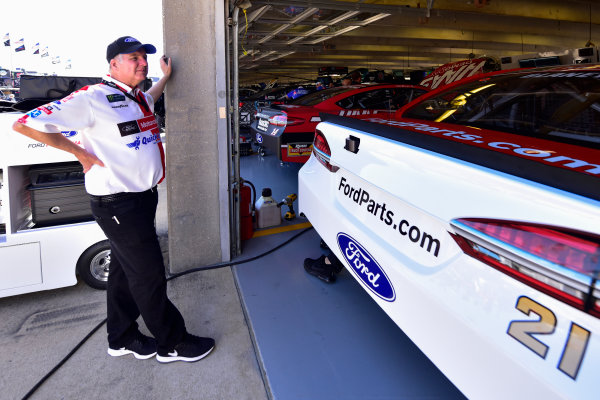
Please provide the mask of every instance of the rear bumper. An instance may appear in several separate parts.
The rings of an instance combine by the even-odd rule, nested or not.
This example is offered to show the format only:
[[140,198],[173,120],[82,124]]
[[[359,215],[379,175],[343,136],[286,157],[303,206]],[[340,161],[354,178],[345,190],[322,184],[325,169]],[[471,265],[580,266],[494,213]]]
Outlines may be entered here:
[[253,128],[252,132],[255,142],[267,150],[267,154],[276,154],[279,160],[283,162],[292,162],[303,163],[308,160],[312,150],[312,144],[314,137],[314,133],[310,132],[284,132],[278,136],[273,136],[260,132]]

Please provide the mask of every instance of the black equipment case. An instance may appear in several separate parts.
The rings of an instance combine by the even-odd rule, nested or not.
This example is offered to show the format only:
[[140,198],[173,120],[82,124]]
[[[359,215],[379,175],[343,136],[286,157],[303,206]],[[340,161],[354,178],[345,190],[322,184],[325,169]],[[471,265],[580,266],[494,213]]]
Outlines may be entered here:
[[83,170],[81,164],[77,162],[45,164],[32,166],[29,170],[30,185],[26,188],[30,192],[32,215],[32,219],[36,226],[47,226],[80,222],[94,220],[91,211],[89,197],[85,191]]
[[103,78],[95,77],[79,77],[47,76],[21,75],[20,80],[20,95],[21,101],[13,105],[14,110],[26,112],[52,101],[61,99],[73,92],[80,89],[85,86],[96,84],[101,82]]

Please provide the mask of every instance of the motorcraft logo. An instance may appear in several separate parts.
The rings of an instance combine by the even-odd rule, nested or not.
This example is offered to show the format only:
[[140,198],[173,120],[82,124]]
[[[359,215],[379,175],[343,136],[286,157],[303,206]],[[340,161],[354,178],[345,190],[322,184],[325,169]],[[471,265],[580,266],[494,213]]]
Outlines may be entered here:
[[159,133],[158,125],[154,116],[150,116],[138,120],[130,121],[125,122],[117,124],[117,126],[122,137],[137,134],[146,131],[150,131],[155,134]]
[[391,282],[383,270],[369,252],[352,237],[344,233],[340,232],[337,236],[337,240],[339,248],[348,264],[352,267],[351,270],[368,288],[380,298],[389,302],[393,302],[396,298],[394,289]]
[[142,131],[152,130],[157,128],[157,124],[156,119],[152,116],[153,117],[142,118],[144,119],[137,120],[138,125]]

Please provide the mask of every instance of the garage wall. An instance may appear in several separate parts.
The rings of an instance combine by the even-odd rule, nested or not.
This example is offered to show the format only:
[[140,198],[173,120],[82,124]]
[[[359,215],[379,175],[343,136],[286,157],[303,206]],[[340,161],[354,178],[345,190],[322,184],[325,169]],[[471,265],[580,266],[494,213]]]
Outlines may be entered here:
[[166,91],[167,127],[167,137],[166,141],[170,272],[176,272],[229,259],[229,228],[226,142],[225,95],[224,6],[222,1],[163,0],[163,22],[166,54],[172,58],[174,71]]

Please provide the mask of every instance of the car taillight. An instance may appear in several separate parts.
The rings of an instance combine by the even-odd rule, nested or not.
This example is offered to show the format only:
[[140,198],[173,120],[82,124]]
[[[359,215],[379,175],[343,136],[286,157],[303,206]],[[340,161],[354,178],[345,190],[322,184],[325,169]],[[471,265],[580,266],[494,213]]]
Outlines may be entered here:
[[269,118],[269,122],[271,125],[280,126],[286,126],[287,124],[287,115],[283,114],[284,115],[276,115]]
[[313,144],[313,153],[319,162],[332,172],[336,172],[340,168],[330,164],[331,152],[330,148],[326,139],[322,132],[316,128]]
[[451,221],[456,234],[452,235],[463,251],[467,254],[536,289],[595,316],[600,318],[600,287],[597,281],[600,273],[600,236],[558,227],[513,221],[472,218],[462,218]]

